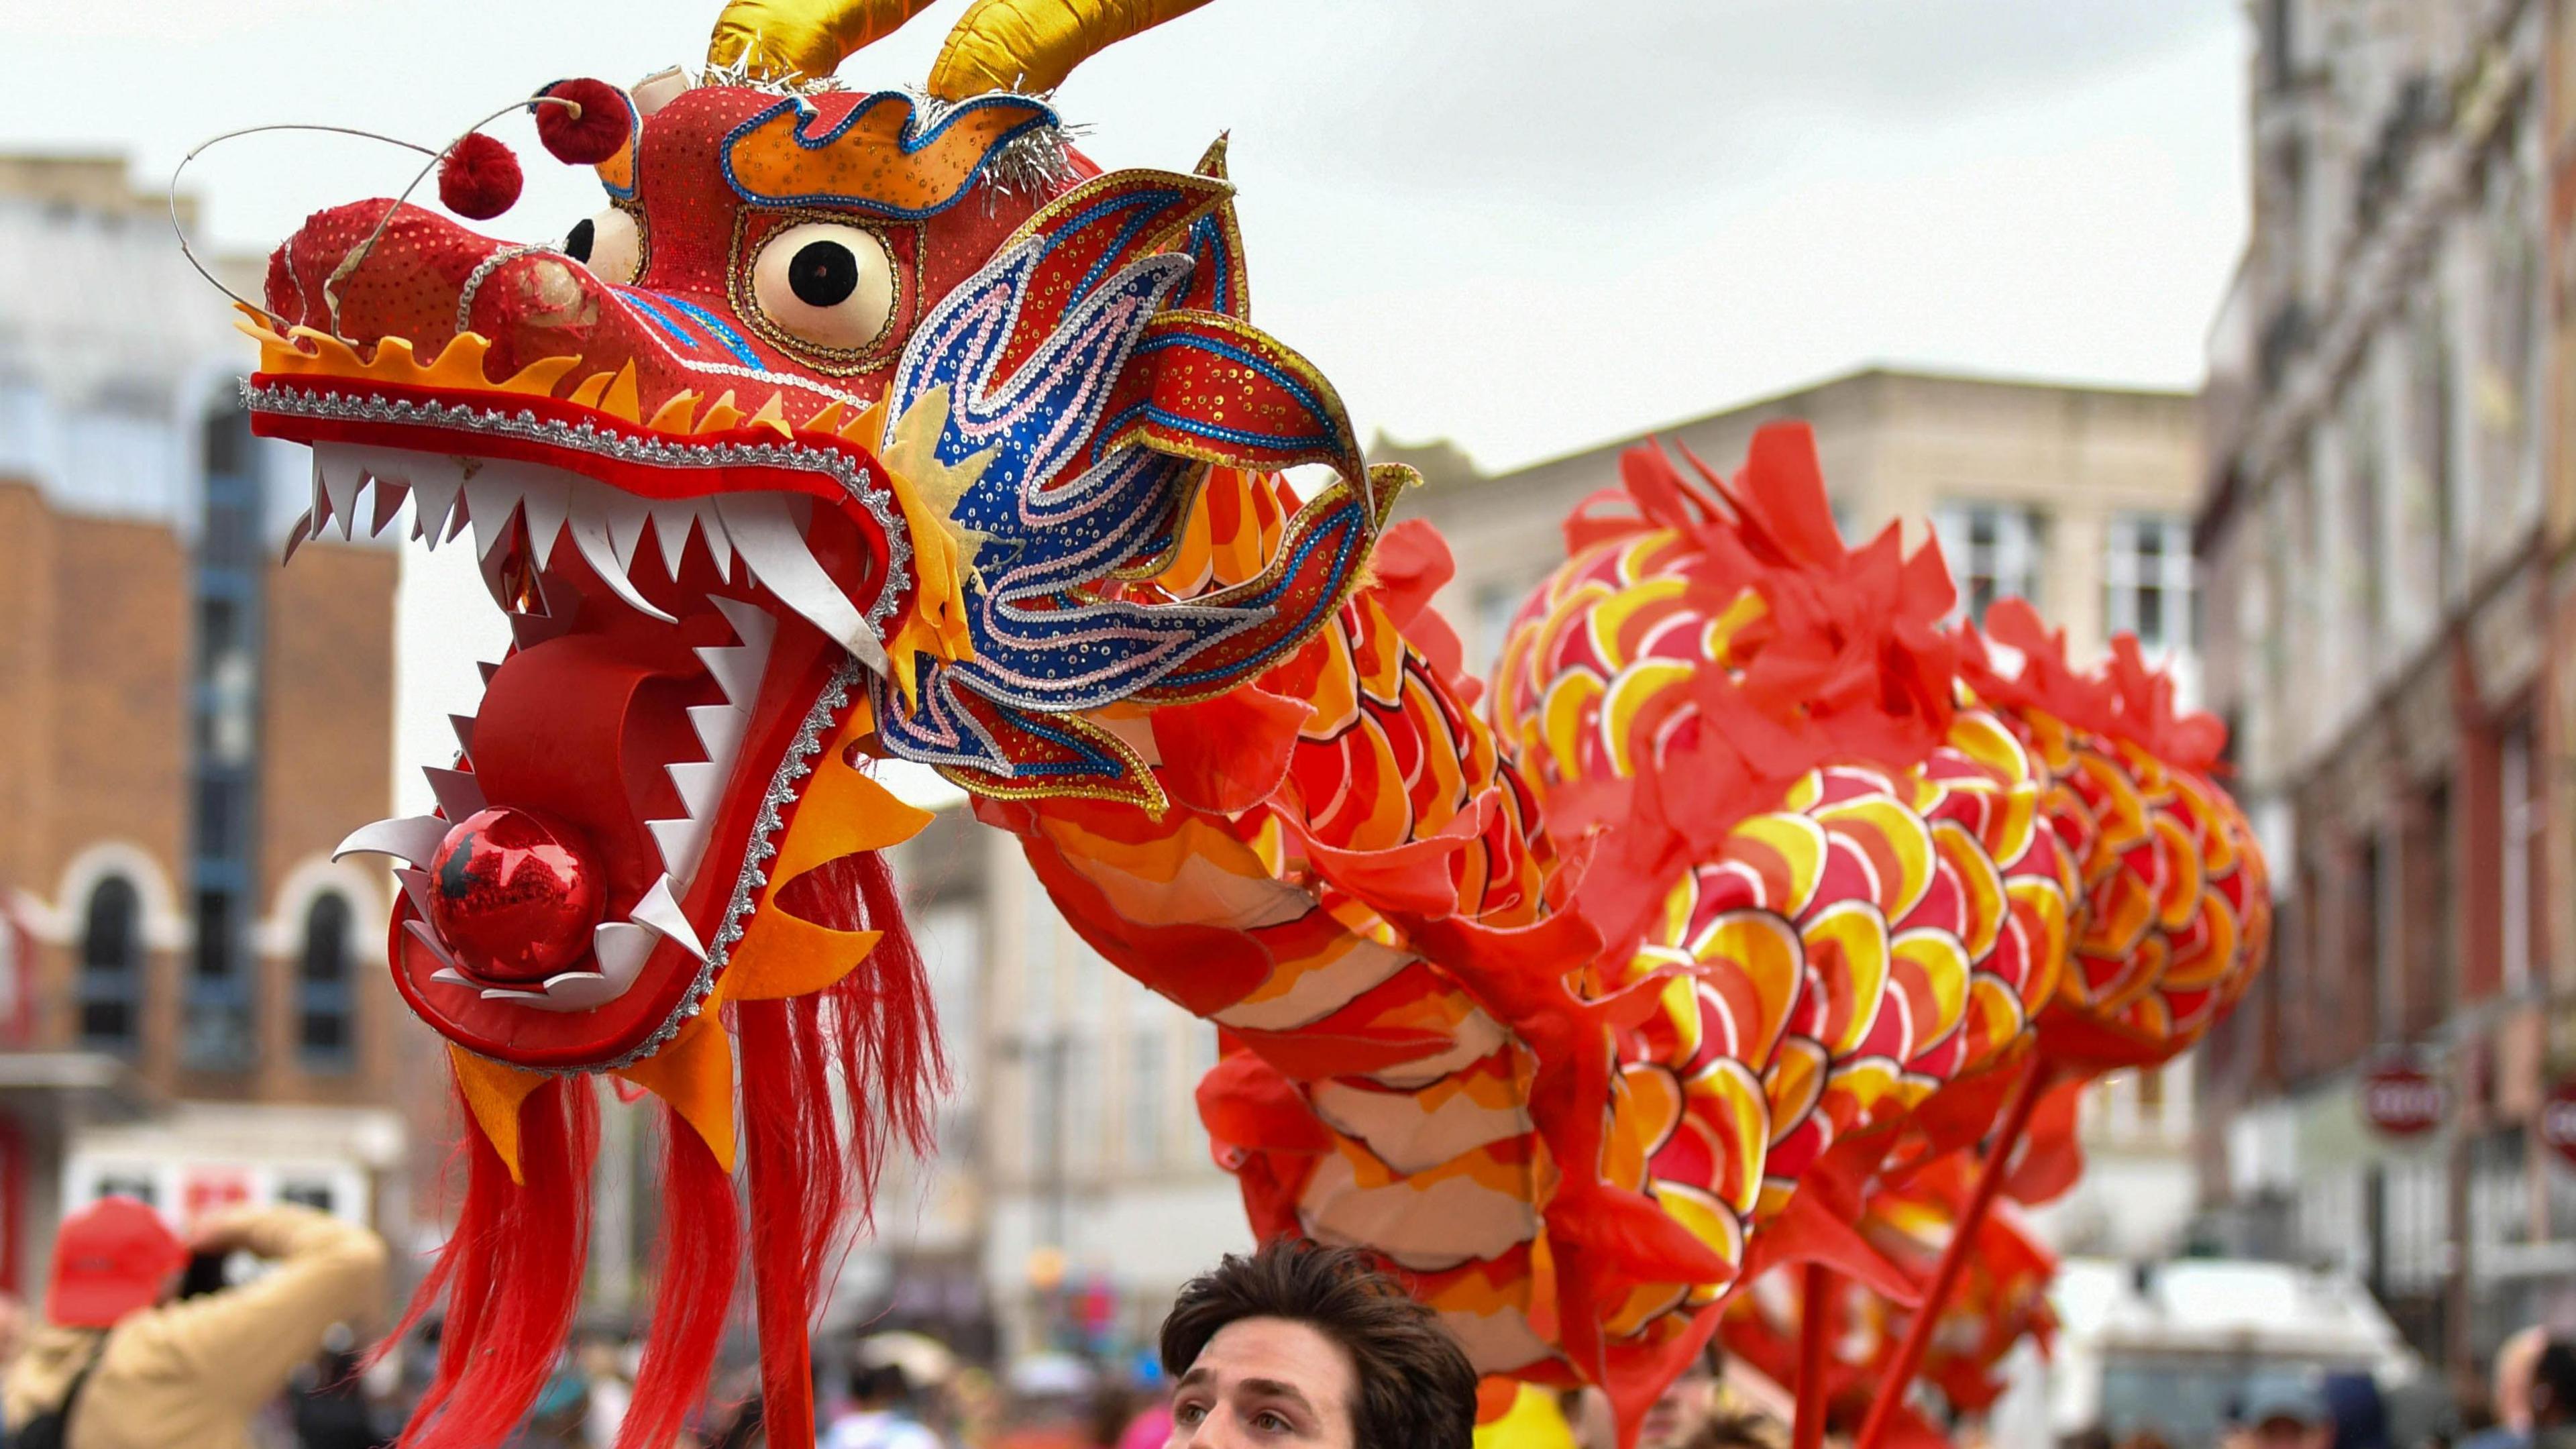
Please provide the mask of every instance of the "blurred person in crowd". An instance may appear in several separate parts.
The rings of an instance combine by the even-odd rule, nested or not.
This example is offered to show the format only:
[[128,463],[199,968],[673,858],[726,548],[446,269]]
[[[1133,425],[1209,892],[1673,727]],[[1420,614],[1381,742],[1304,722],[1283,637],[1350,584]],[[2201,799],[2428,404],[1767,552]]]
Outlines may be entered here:
[[2119,1449],[2172,1449],[2171,1444],[2159,1431],[2151,1427],[2143,1427],[2133,1432],[2120,1442]]
[[592,1449],[586,1429],[589,1405],[587,1380],[571,1355],[562,1356],[531,1407],[521,1427],[507,1443],[507,1449]]
[[913,1416],[910,1403],[910,1384],[900,1365],[862,1362],[853,1367],[848,1385],[853,1407],[833,1421],[821,1440],[825,1449],[940,1449],[937,1438]]
[[1143,1396],[1127,1384],[1105,1375],[1094,1388],[1087,1409],[1087,1424],[1083,1442],[1090,1449],[1118,1449],[1127,1426],[1133,1421],[1144,1402]]
[[[0,1408],[14,1442],[51,1432],[66,1449],[248,1449],[247,1423],[315,1355],[332,1325],[376,1310],[383,1290],[387,1251],[373,1232],[292,1203],[225,1213],[206,1220],[186,1244],[139,1201],[110,1197],[69,1216],[58,1231],[44,1318],[0,1388]],[[270,1271],[239,1287],[223,1283],[220,1263],[236,1251],[268,1260]]]
[[368,1397],[362,1356],[354,1350],[354,1335],[345,1324],[332,1324],[319,1354],[296,1373],[289,1390],[292,1424],[300,1449],[384,1449],[394,1437]]
[[2114,1440],[2106,1427],[2097,1424],[2078,1429],[2062,1437],[2059,1442],[2059,1449],[2114,1449]]
[[2536,1358],[2527,1382],[2527,1400],[2530,1417],[2532,1449],[2576,1449],[2576,1346],[2564,1340],[2551,1339]]
[[1686,1367],[1649,1409],[1640,1424],[1637,1449],[1679,1449],[1717,1412],[1723,1369],[1723,1352],[1713,1342]]
[[615,1445],[634,1391],[626,1374],[623,1337],[615,1333],[595,1332],[584,1335],[574,1360],[586,1386],[585,1435],[592,1446]]
[[2533,1432],[2530,1392],[2534,1370],[2549,1341],[2547,1330],[2533,1325],[2508,1336],[2499,1347],[2492,1367],[2493,1425],[2470,1436],[2461,1449],[2529,1449]]
[[1460,1347],[1430,1310],[1358,1251],[1278,1239],[1249,1256],[1227,1255],[1215,1269],[1185,1284],[1161,1330],[1162,1367],[1175,1379],[1171,1449],[1235,1449],[1239,1446],[1292,1442],[1327,1449],[1470,1449],[1476,1413],[1477,1377]]
[[2319,1389],[2332,1430],[2331,1449],[2391,1449],[2386,1404],[2375,1379],[2365,1372],[2338,1372],[2325,1375]]
[[768,1442],[765,1427],[763,1402],[755,1397],[743,1403],[707,1443],[706,1449],[767,1449]]
[[2265,1382],[2248,1400],[2224,1443],[2228,1449],[2328,1449],[2333,1429],[2331,1417],[2316,1389],[2304,1379]]

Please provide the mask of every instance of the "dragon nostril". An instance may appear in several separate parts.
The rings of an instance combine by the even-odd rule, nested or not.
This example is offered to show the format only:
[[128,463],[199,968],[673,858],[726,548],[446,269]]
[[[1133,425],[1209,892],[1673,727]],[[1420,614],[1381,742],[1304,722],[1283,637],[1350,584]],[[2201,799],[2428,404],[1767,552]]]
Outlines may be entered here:
[[596,237],[596,227],[593,219],[585,218],[573,226],[567,236],[563,249],[566,255],[586,264],[590,261]]
[[801,248],[794,256],[789,271],[789,286],[798,299],[813,307],[832,307],[849,298],[855,292],[859,279],[859,261],[848,247],[833,241],[815,241]]

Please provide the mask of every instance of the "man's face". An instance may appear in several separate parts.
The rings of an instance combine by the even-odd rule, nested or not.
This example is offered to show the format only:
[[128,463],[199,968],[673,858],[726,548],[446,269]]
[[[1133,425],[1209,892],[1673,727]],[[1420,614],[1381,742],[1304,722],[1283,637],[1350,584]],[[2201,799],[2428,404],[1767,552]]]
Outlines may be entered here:
[[1665,1449],[1678,1444],[1710,1416],[1715,1404],[1718,1380],[1702,1366],[1697,1366],[1672,1383],[1649,1409],[1640,1426],[1639,1449]]
[[1355,1368],[1338,1345],[1311,1325],[1279,1318],[1257,1317],[1233,1321],[1213,1336],[1177,1384],[1173,1405],[1173,1431],[1165,1449],[1242,1449],[1247,1446],[1312,1446],[1316,1449],[1357,1449],[1352,1411],[1357,1387]]

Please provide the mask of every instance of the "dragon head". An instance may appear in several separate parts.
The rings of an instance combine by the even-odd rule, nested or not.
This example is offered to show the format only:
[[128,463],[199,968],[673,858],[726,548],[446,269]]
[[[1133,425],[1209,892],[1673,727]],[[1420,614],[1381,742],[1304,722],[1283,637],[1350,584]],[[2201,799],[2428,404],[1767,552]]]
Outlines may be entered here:
[[[865,923],[800,879],[919,827],[862,769],[877,757],[926,762],[973,792],[1161,800],[1129,727],[1140,708],[1212,696],[1299,643],[1348,593],[1396,478],[1369,478],[1334,392],[1304,359],[1252,327],[1221,142],[1191,172],[1101,171],[1072,149],[1044,91],[1098,47],[1197,3],[1039,7],[1062,24],[1029,29],[1012,0],[970,10],[923,91],[841,91],[831,70],[924,2],[815,5],[743,0],[726,10],[702,77],[667,72],[626,90],[582,80],[547,91],[594,134],[607,207],[554,244],[507,244],[399,200],[367,200],[318,212],[272,255],[248,399],[257,431],[314,448],[313,504],[291,539],[392,527],[404,502],[423,546],[471,547],[517,641],[458,724],[462,752],[429,768],[440,813],[366,826],[345,844],[401,860],[395,975],[410,1006],[476,1059],[539,1072],[640,1071],[718,1001],[807,993],[866,955]],[[1263,573],[1219,589],[1173,577],[1167,566],[1207,488],[1314,462],[1342,475],[1301,509]]]

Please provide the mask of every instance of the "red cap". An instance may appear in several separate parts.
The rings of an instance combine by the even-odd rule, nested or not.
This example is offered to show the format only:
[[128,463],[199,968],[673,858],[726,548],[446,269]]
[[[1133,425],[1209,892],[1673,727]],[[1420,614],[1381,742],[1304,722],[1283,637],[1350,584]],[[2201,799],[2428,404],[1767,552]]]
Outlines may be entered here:
[[184,1266],[189,1256],[184,1245],[153,1209],[131,1198],[105,1197],[63,1220],[57,1235],[45,1317],[57,1326],[106,1327],[158,1301],[171,1276]]

